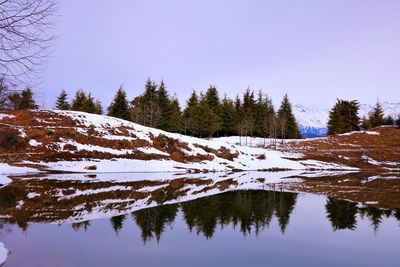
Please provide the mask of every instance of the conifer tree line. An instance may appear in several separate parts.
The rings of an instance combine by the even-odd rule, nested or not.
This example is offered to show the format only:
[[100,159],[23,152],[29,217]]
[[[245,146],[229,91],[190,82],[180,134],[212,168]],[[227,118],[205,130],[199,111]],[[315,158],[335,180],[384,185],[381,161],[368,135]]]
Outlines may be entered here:
[[[197,93],[194,89],[183,110],[176,96],[169,93],[164,82],[157,83],[148,78],[145,84],[144,92],[140,95],[129,101],[125,91],[122,86],[117,91],[114,98],[107,110],[107,115],[135,122],[147,126],[172,132],[201,137],[231,136],[233,135],[278,138],[302,138],[293,114],[291,104],[287,95],[283,99],[279,109],[276,113],[271,99],[261,91],[255,92],[249,89],[246,90],[242,97],[237,96],[234,101],[225,95],[222,99],[216,87],[212,85],[204,92]],[[78,90],[71,104],[68,103],[66,91],[62,90],[55,104],[57,109],[82,111],[101,114],[101,104],[94,101],[90,94],[85,94],[82,90]],[[96,109],[96,102],[100,108]]]
[[[241,95],[232,100],[225,95],[221,98],[216,86],[210,85],[205,92],[196,92],[194,89],[182,110],[176,95],[171,96],[164,81],[157,83],[149,78],[145,83],[144,92],[132,100],[129,100],[123,87],[118,89],[113,100],[107,110],[107,115],[135,122],[143,125],[168,131],[198,137],[247,136],[289,139],[302,138],[287,93],[283,98],[278,109],[275,109],[271,99],[260,90],[256,92],[249,88]],[[355,100],[345,100],[339,99],[329,113],[328,134],[339,134],[353,131],[364,130],[382,125],[400,125],[400,116],[396,119],[384,116],[381,104],[378,102],[367,118],[360,118],[358,114],[360,104]],[[77,91],[70,105],[67,94],[64,89],[57,98],[56,109],[82,111],[92,113],[103,114],[100,101],[95,101],[91,94],[81,90]]]
[[355,131],[359,131],[360,129],[367,130],[376,127],[384,125],[397,125],[397,127],[400,127],[400,113],[396,121],[391,115],[385,117],[383,111],[382,106],[378,100],[373,110],[369,113],[368,117],[363,117],[361,120],[358,114],[359,109],[359,105],[358,101],[354,100],[350,101],[346,100],[338,99],[336,103],[329,113],[328,130],[328,135],[338,134],[342,134],[348,132]]
[[[166,131],[201,137],[216,137],[237,135],[242,136],[252,136],[257,137],[290,139],[302,137],[292,110],[291,104],[287,95],[285,95],[278,109],[275,109],[271,99],[260,90],[256,92],[249,88],[241,95],[232,100],[225,95],[221,97],[216,86],[212,85],[204,92],[197,92],[193,90],[183,110],[176,96],[170,94],[164,81],[157,83],[148,78],[145,84],[144,92],[132,100],[129,100],[123,87],[119,88],[106,111],[107,115],[135,122],[147,126],[161,129]],[[400,128],[400,115],[396,118],[389,116],[385,117],[379,100],[373,109],[366,117],[360,118],[358,114],[360,104],[355,100],[350,101],[339,99],[330,112],[328,124],[328,134],[339,134],[362,129],[366,130],[382,125],[396,125]],[[70,102],[67,92],[62,90],[55,104],[55,109],[79,111],[103,115],[104,111],[100,101],[95,99],[91,93],[78,89]],[[39,108],[34,99],[34,94],[29,87],[21,91],[11,91],[0,79],[0,110],[10,110],[35,109]]]

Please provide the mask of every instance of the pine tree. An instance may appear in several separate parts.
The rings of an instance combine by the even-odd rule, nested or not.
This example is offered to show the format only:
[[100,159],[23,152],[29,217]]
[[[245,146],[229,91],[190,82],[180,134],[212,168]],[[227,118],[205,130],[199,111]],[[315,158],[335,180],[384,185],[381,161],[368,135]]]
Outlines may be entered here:
[[147,126],[152,127],[158,127],[160,122],[161,114],[160,107],[158,102],[157,91],[157,84],[149,78],[146,82],[145,88],[145,92],[140,96],[135,98],[133,108],[134,120],[138,120],[135,122],[141,123]]
[[161,82],[158,89],[157,94],[158,105],[160,110],[160,118],[159,125],[158,127],[163,130],[171,131],[172,128],[175,128],[175,125],[171,125],[170,126],[171,121],[174,124],[176,123],[170,118],[176,115],[177,114],[172,114],[172,113],[177,111],[172,109],[176,109],[176,103],[173,104],[170,98],[164,82],[165,81],[161,81]]
[[205,136],[211,137],[220,129],[221,125],[219,117],[217,115],[209,105],[207,101],[207,99],[202,93],[199,105],[199,114],[201,114],[198,119],[199,131],[200,138],[201,137],[207,137]]
[[70,109],[70,105],[67,100],[68,96],[65,90],[62,90],[56,101],[56,105],[55,108],[61,110],[68,110]]
[[329,115],[328,128],[328,135],[336,134],[340,134],[352,131],[358,131],[359,129],[360,120],[358,116],[359,103],[355,100],[349,101],[338,99],[337,102],[331,110]]
[[280,107],[277,114],[278,124],[279,129],[278,132],[279,137],[285,139],[294,139],[301,138],[301,136],[296,120],[292,111],[292,107],[287,94],[285,94]]
[[174,98],[170,104],[169,109],[169,120],[167,123],[167,129],[168,131],[177,133],[181,132],[182,126],[182,114],[180,108],[179,102],[177,98]]
[[189,99],[187,100],[186,107],[183,113],[184,134],[189,134],[193,136],[197,136],[199,133],[199,120],[200,116],[199,109],[199,99],[197,95],[196,91],[193,90],[191,95]]
[[26,88],[26,89],[22,91],[20,100],[19,107],[20,110],[31,109],[38,109],[39,107],[33,98],[33,93],[31,89],[30,88]]
[[84,111],[85,109],[85,104],[87,101],[87,97],[83,90],[81,89],[79,89],[76,93],[71,105],[71,110],[76,111]]
[[[255,109],[256,103],[254,95],[254,92],[249,89],[248,87],[243,96],[243,102],[241,106],[240,116],[241,116],[241,126],[244,135],[246,136],[250,135],[251,137],[253,134],[255,122]],[[246,140],[246,144],[247,146],[247,142]]]
[[95,105],[95,109],[94,114],[97,114],[102,115],[103,113],[103,108],[101,102],[98,100],[96,100]]
[[274,107],[272,101],[273,100],[266,96],[264,100],[264,104],[266,108],[266,116],[264,117],[262,127],[265,129],[263,130],[264,136],[262,137],[271,137],[269,138],[275,137],[276,133],[275,125],[276,127],[275,112]]
[[266,103],[266,101],[263,94],[261,90],[259,90],[258,95],[257,101],[254,108],[254,135],[260,137],[264,137],[266,134],[266,129],[264,126],[265,118],[267,118],[268,114],[268,107]]
[[387,125],[392,126],[394,125],[394,119],[393,117],[389,115],[390,116],[385,117],[383,121],[383,125]]
[[213,116],[216,120],[214,125],[216,126],[215,133],[217,133],[221,128],[222,123],[221,106],[219,95],[217,88],[213,85],[211,85],[207,90],[205,95],[205,99],[206,103],[210,109],[211,109],[214,114]]
[[[86,101],[84,102],[84,106],[82,111],[85,112],[89,113],[96,114],[100,112],[99,107],[98,105],[97,107],[94,97],[90,94],[92,93],[89,93],[86,98]],[[101,105],[100,106],[101,108]]]
[[108,108],[108,116],[110,116],[126,120],[130,120],[131,118],[131,113],[129,108],[129,104],[127,98],[126,93],[122,87],[122,85],[117,91],[117,92],[112,102]]
[[384,121],[384,115],[382,107],[379,101],[378,101],[375,106],[369,117],[369,122],[370,120],[371,127],[375,127],[383,125]]
[[221,109],[222,123],[221,127],[221,131],[224,136],[227,136],[234,135],[236,131],[237,127],[237,123],[238,119],[236,111],[235,106],[232,100],[228,99],[226,95],[225,96],[222,101]]
[[20,93],[13,93],[8,96],[8,98],[11,103],[12,109],[15,110],[37,109],[40,107],[38,106],[33,98],[33,93],[31,89],[27,88]]
[[76,93],[71,105],[71,110],[90,113],[95,114],[103,114],[102,106],[100,102],[101,101],[95,100],[91,93],[87,94],[81,89],[79,89]]

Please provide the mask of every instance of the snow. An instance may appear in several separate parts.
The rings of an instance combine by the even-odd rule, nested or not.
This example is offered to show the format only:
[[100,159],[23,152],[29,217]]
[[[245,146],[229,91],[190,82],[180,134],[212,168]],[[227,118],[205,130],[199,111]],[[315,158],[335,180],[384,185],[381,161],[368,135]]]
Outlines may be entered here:
[[10,174],[23,174],[32,173],[36,173],[39,171],[37,170],[32,168],[26,167],[16,166],[12,166],[8,164],[4,163],[0,163],[0,178],[1,176],[1,175]]
[[8,253],[9,253],[7,249],[5,248],[3,243],[0,242],[0,265],[1,265],[6,261]]
[[[186,175],[183,177],[191,179],[195,178],[211,180],[211,182],[198,185],[190,183],[190,182],[179,190],[184,193],[175,199],[168,201],[162,204],[172,204],[192,200],[233,190],[262,190],[275,189],[279,187],[279,183],[286,182],[297,182],[301,181],[297,176],[305,176],[302,171],[281,171],[279,172],[246,172],[216,173],[201,173]],[[96,189],[82,190],[78,190],[71,194],[65,194],[61,191],[52,193],[58,200],[69,199],[75,197],[119,190],[145,192],[150,193],[163,187],[168,186],[171,178],[177,179],[182,178],[173,174],[159,173],[161,174],[143,174],[119,173],[112,175],[99,175],[91,180],[85,179],[84,174],[53,174],[38,178],[31,178],[29,177],[21,179],[46,179],[69,180],[81,180],[87,182],[97,182],[101,181],[116,182],[142,181],[149,180],[150,177],[161,184],[153,186],[144,186],[141,188],[131,188],[131,186],[112,185]],[[86,209],[84,204],[74,207],[73,216],[62,221],[57,221],[51,222],[56,224],[61,223],[70,223],[110,217],[128,213],[138,210],[159,205],[156,201],[152,201],[148,196],[141,199],[114,199],[99,200],[94,207],[90,211]],[[218,187],[212,188],[218,182],[232,180],[231,185],[222,189]],[[111,208],[109,204],[117,204],[124,208],[119,209]],[[162,177],[167,177],[167,179],[159,179]],[[21,208],[23,203],[20,203]]]
[[0,120],[7,118],[11,119],[16,117],[14,115],[4,114],[0,113]]
[[[329,117],[329,108],[322,109],[307,107],[300,105],[293,105],[293,111],[302,133],[309,137],[320,136],[325,136],[327,133],[327,124]],[[385,116],[391,116],[396,119],[400,112],[400,103],[381,102],[382,109]],[[375,105],[361,104],[359,111],[359,118],[368,117],[369,114],[373,109]]]
[[0,174],[0,187],[1,187],[10,183],[11,183],[12,180],[5,176]]
[[[208,140],[167,132],[160,130],[143,126],[135,123],[111,117],[74,111],[60,111],[56,110],[55,112],[62,115],[67,116],[78,122],[78,127],[83,134],[87,134],[87,127],[93,127],[97,132],[101,132],[104,137],[111,135],[108,130],[119,131],[114,127],[119,127],[130,134],[127,138],[135,138],[147,141],[151,146],[152,138],[162,135],[186,144],[189,149],[185,150],[182,147],[182,152],[188,155],[205,155],[213,159],[209,161],[204,160],[200,162],[178,162],[167,159],[161,160],[150,160],[146,161],[134,159],[125,159],[121,158],[110,160],[98,160],[94,161],[86,160],[80,161],[42,162],[41,164],[46,166],[51,170],[80,172],[165,172],[187,170],[229,171],[233,169],[246,170],[263,170],[275,168],[286,169],[306,169],[313,164],[312,168],[318,168],[325,169],[330,168],[347,169],[347,166],[329,164],[321,162],[309,162],[305,161],[301,162],[289,159],[299,157],[299,156],[272,150],[257,148],[253,148],[233,145],[237,137],[231,137],[224,139],[216,139]],[[100,145],[88,145],[79,143],[73,140],[67,140],[63,139],[58,143],[61,150],[67,144],[76,146],[78,150],[96,151],[108,153],[115,155],[133,154],[135,150],[122,150],[103,147]],[[201,147],[217,150],[225,149],[229,151],[233,154],[238,154],[238,157],[232,160],[228,160],[206,151]],[[169,154],[150,147],[137,148],[144,153],[169,156]],[[255,146],[261,146],[264,142],[264,138],[258,138],[254,139],[250,138],[249,141],[254,143]],[[85,170],[86,166],[96,165],[97,169],[92,171]],[[301,142],[302,140],[289,140],[277,145],[283,145],[289,142]],[[269,143],[275,142],[272,138],[265,141]],[[264,155],[265,159],[259,158],[260,155]],[[125,138],[122,134],[119,138]]]
[[373,135],[378,135],[381,133],[374,131],[365,131],[366,134]]
[[141,147],[136,150],[138,150],[146,154],[156,154],[166,156],[170,156],[170,154],[165,152],[163,152],[154,148],[150,147]]
[[96,145],[92,145],[82,144],[77,142],[73,140],[69,140],[61,139],[61,142],[58,142],[59,146],[60,146],[61,150],[63,150],[65,145],[71,145],[76,147],[78,151],[80,151],[84,150],[93,152],[95,151],[117,155],[131,154],[134,153],[134,150],[120,149],[114,149],[100,146]]
[[41,142],[37,142],[37,141],[32,139],[32,140],[29,141],[29,145],[32,146],[39,146],[43,144]]
[[[209,140],[216,142],[220,142],[232,145],[240,146],[259,147],[270,147],[275,146],[280,147],[285,146],[285,144],[295,143],[307,141],[310,141],[310,139],[289,139],[283,140],[279,139],[267,138],[243,136],[231,136],[227,137],[223,137],[213,138]],[[321,139],[325,138],[323,137],[319,137],[321,138],[314,138],[311,140]]]
[[370,164],[375,165],[380,165],[381,163],[375,160],[368,156],[364,155],[362,155],[361,158],[366,161]]

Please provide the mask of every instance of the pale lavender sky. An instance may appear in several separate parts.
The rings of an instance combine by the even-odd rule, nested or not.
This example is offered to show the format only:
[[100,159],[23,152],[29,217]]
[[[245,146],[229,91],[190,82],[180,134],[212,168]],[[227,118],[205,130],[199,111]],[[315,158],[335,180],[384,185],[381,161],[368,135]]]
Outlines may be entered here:
[[175,92],[181,100],[185,100],[193,89],[204,90],[212,83],[232,97],[250,87],[256,90],[261,88],[271,96],[277,106],[286,91],[293,102],[313,107],[330,107],[337,97],[360,100],[365,103],[373,103],[378,99],[400,102],[400,0],[315,0],[269,1],[149,0],[138,1],[130,0],[107,1],[89,0],[59,0],[59,17],[55,28],[59,36],[54,45],[54,54],[49,60],[43,75],[46,80],[35,89],[44,93],[43,101],[47,107],[52,107],[56,96],[63,87],[68,91],[71,97],[79,87],[90,91],[103,102],[103,106],[108,106],[117,88],[122,84],[131,98],[142,92],[145,80],[149,77],[157,81],[164,79],[170,91]]

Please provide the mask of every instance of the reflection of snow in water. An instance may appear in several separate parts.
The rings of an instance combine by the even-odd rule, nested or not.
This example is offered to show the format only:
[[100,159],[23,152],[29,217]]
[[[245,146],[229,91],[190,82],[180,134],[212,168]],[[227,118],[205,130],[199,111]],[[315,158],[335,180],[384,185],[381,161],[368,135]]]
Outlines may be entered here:
[[8,254],[8,250],[4,247],[4,244],[0,242],[0,265],[4,263],[6,260]]

